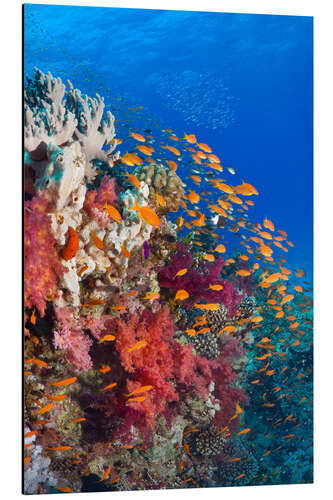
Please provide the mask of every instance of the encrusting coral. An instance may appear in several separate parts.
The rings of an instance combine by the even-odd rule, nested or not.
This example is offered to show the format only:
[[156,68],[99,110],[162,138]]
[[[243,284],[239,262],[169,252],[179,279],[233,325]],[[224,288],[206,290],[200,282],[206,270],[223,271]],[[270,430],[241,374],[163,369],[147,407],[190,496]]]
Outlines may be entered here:
[[[179,176],[170,169],[162,165],[152,164],[137,167],[134,172],[138,179],[145,182],[149,186],[150,196],[149,201],[159,214],[165,214],[169,212],[176,212],[179,208],[181,200],[185,194],[183,189],[184,185]],[[156,195],[160,195],[163,197],[165,204],[159,203]]]

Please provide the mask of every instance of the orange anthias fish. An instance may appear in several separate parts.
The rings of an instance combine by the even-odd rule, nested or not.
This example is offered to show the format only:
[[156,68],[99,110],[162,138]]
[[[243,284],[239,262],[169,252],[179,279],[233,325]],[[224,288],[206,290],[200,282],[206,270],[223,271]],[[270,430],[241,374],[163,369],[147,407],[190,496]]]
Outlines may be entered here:
[[198,143],[197,146],[202,150],[207,153],[212,153],[212,150],[211,149],[207,144],[203,143]]
[[222,333],[231,332],[235,331],[236,329],[237,328],[233,325],[228,325],[224,327],[221,331]]
[[174,300],[177,301],[177,300],[181,301],[187,299],[189,297],[189,293],[185,290],[178,290],[175,296]]
[[207,254],[207,253],[203,255],[203,258],[208,261],[210,262],[214,262],[215,260],[215,259],[214,255],[210,254]]
[[175,277],[182,276],[186,274],[188,270],[187,268],[184,268],[182,269],[175,274]]
[[104,208],[110,217],[118,223],[122,221],[122,217],[118,210],[113,206],[112,205],[108,205],[106,201],[103,208]]
[[219,244],[215,249],[214,251],[220,253],[224,253],[226,252],[226,248],[223,244]]
[[196,137],[194,134],[186,134],[185,132],[184,136],[185,140],[189,143],[191,144],[195,144],[197,142]]
[[124,174],[128,177],[129,182],[131,182],[133,186],[139,189],[141,188],[141,184],[139,180],[135,175],[127,173],[128,174]]
[[158,202],[161,207],[165,207],[166,206],[166,202],[163,196],[158,193],[155,193],[156,198]]
[[99,481],[96,481],[99,483],[104,481],[109,475],[111,470],[111,466],[109,466],[105,472],[102,477]]
[[145,300],[155,300],[160,298],[160,294],[156,292],[151,292],[153,293],[148,294],[147,293],[145,297],[142,298]]
[[186,198],[192,203],[192,204],[197,203],[200,201],[200,196],[196,193],[194,191],[190,190],[189,193]]
[[273,233],[275,229],[275,228],[273,223],[269,220],[266,217],[263,224],[263,226],[266,228],[272,231]]
[[216,181],[212,180],[214,181],[211,181],[214,186],[218,189],[228,194],[232,194],[234,193],[233,189],[229,186],[227,184]]
[[101,373],[108,373],[111,369],[109,365],[102,365],[102,366],[98,371]]
[[54,404],[53,402],[41,408],[36,412],[38,415],[43,414],[49,411],[53,408]]
[[178,156],[182,155],[181,154],[180,152],[177,148],[170,146],[165,146],[166,150],[167,149],[171,152]]
[[116,386],[117,386],[117,382],[113,382],[115,383],[112,383],[108,385],[101,389],[103,391],[105,391],[110,390]]
[[257,195],[259,194],[257,190],[251,185],[243,182],[241,185],[235,186],[235,188],[234,189],[237,194],[241,194],[245,196],[250,196],[254,194]]
[[31,358],[27,360],[26,359],[25,364],[33,363],[41,367],[47,367],[48,365],[47,363],[41,360],[35,358]]
[[131,398],[126,401],[128,402],[141,402],[145,401],[146,397],[147,396],[140,396],[132,398]]
[[129,259],[131,257],[131,253],[128,251],[124,245],[121,246],[121,251],[124,256]]
[[196,330],[194,329],[186,329],[185,331],[190,337],[194,337],[196,334]]
[[253,323],[257,323],[262,322],[264,318],[261,316],[255,316],[251,318],[251,322]]
[[191,457],[192,456],[190,450],[189,446],[185,441],[184,446],[184,448],[187,455]]
[[142,165],[143,161],[142,159],[135,154],[133,153],[126,153],[121,157],[119,159],[120,161],[125,164],[129,166],[140,165]]
[[36,323],[36,310],[34,309],[31,315],[30,320],[31,324],[35,325]]
[[147,385],[138,388],[134,390],[126,396],[128,397],[132,397],[131,396],[145,392],[149,391],[154,387],[151,385]]
[[52,447],[54,448],[50,447],[47,449],[54,451],[67,451],[72,449],[72,446],[68,446],[64,445],[65,446]]
[[223,285],[217,284],[215,285],[209,285],[209,289],[216,291],[219,291],[223,289]]
[[66,245],[62,251],[61,256],[67,261],[72,259],[76,254],[79,247],[79,240],[78,236],[76,232],[73,228],[69,226],[68,231],[69,237]]
[[152,209],[147,206],[140,206],[136,201],[134,207],[130,208],[130,210],[134,210],[138,212],[139,217],[143,219],[146,223],[153,226],[154,227],[160,227],[161,222],[158,216],[153,209]]
[[116,337],[115,336],[111,334],[106,334],[108,335],[104,335],[98,342],[98,344],[99,344],[106,341],[112,341],[116,339]]
[[150,146],[142,145],[138,145],[140,146],[136,146],[139,151],[147,155],[147,156],[151,156],[154,151],[154,148]]
[[135,345],[130,348],[127,349],[127,352],[131,352],[135,350],[138,350],[147,346],[147,341],[145,340],[139,340]]
[[105,300],[103,299],[93,298],[92,300],[84,303],[79,307],[84,307],[95,306],[100,305],[105,303]]
[[57,395],[53,395],[45,394],[44,396],[48,399],[53,401],[57,401],[57,402],[61,401],[67,397],[67,395],[65,394]]
[[72,377],[59,381],[60,382],[55,382],[51,383],[51,385],[57,387],[61,387],[70,385],[75,382],[77,381],[77,377]]
[[144,137],[140,134],[136,133],[130,133],[130,136],[134,138],[136,140],[140,142],[144,142],[146,141]]
[[194,307],[197,309],[206,310],[215,311],[219,309],[220,308],[219,304],[214,303],[212,304],[194,304]]
[[294,296],[290,294],[291,295],[287,295],[284,297],[283,298],[280,303],[281,306],[285,304],[286,303],[290,302],[294,297]]
[[104,244],[102,240],[96,235],[95,231],[91,231],[92,238],[95,245],[98,249],[103,250],[104,250]]
[[241,430],[243,431],[238,432],[238,435],[244,434],[250,432],[251,429],[250,428],[246,428],[246,429]]
[[78,272],[77,270],[77,275],[79,276],[83,275],[81,274],[88,269],[88,265],[83,266]]
[[26,432],[28,433],[24,434],[24,438],[27,438],[37,434],[37,431],[29,431],[31,432]]
[[241,270],[236,271],[236,273],[237,275],[242,277],[246,277],[251,275],[251,272],[248,270],[243,269]]
[[243,410],[242,409],[236,401],[235,406],[237,413],[241,413],[239,414],[243,413]]
[[168,160],[170,161],[167,161],[168,164],[171,170],[175,172],[176,171],[178,166],[176,162],[174,161]]

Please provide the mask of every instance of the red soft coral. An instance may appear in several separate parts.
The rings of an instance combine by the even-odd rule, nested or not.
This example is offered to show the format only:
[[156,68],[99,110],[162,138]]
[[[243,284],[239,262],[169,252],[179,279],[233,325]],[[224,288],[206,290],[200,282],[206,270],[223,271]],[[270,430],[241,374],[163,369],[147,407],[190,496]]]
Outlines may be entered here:
[[[194,390],[205,400],[209,392],[208,386],[213,380],[215,384],[214,396],[220,400],[222,409],[216,416],[216,423],[225,422],[235,413],[235,401],[246,402],[244,392],[230,385],[235,381],[236,375],[232,368],[232,361],[242,355],[243,351],[233,339],[226,343],[218,360],[211,360],[194,354],[192,344],[182,345],[174,340],[174,327],[173,318],[167,306],[156,312],[146,309],[142,313],[128,314],[122,318],[105,317],[95,323],[92,319],[86,322],[86,327],[98,338],[111,331],[116,335],[115,347],[117,354],[117,361],[114,357],[114,363],[120,363],[115,371],[126,384],[126,389],[122,383],[112,394],[112,407],[107,394],[100,407],[104,414],[108,412],[121,418],[122,423],[112,437],[127,441],[133,439],[132,427],[136,427],[144,438],[148,441],[155,427],[157,417],[162,414],[167,417],[175,410],[175,406],[182,398],[182,393]],[[149,390],[124,398],[124,393],[129,394],[143,386],[152,386]],[[145,346],[142,341],[148,342]]]
[[36,306],[41,316],[45,315],[46,301],[51,300],[56,296],[57,290],[57,281],[63,274],[65,269],[60,260],[56,247],[56,243],[51,231],[51,223],[49,215],[46,213],[47,201],[43,194],[25,202],[24,213],[24,292],[25,307],[30,308]]
[[[143,416],[147,426],[152,429],[155,422],[155,417],[163,411],[167,402],[178,401],[178,396],[171,380],[173,376],[173,363],[172,352],[169,347],[169,343],[172,337],[174,329],[173,321],[168,308],[164,308],[155,314],[148,309],[143,312],[141,316],[132,315],[127,322],[119,319],[115,321],[117,332],[116,348],[123,368],[132,375],[138,385],[153,385],[153,390],[149,392],[144,402],[129,402],[127,406],[131,407]],[[146,341],[147,345],[139,349],[130,350],[138,341]],[[129,392],[132,386],[129,379],[127,385]]]
[[116,181],[115,178],[111,178],[104,176],[98,189],[96,190],[87,191],[85,200],[84,205],[84,209],[88,214],[91,219],[96,221],[101,227],[107,226],[111,220],[110,216],[107,213],[103,208],[106,203],[113,205],[117,205]]

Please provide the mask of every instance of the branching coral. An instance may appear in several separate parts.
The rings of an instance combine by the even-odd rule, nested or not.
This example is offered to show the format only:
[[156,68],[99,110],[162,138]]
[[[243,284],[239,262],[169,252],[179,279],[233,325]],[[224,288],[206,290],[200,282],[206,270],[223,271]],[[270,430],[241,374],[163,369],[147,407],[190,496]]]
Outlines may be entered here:
[[[70,88],[70,94],[68,97],[68,108],[74,111],[77,118],[77,126],[75,130],[75,136],[79,141],[86,156],[88,162],[95,159],[107,161],[107,157],[106,152],[102,150],[103,146],[111,142],[115,135],[114,122],[114,118],[110,111],[107,112],[106,119],[102,121],[104,109],[104,99],[96,93],[97,99],[82,95],[80,90],[73,88],[72,84],[68,81]],[[116,144],[108,150],[108,155],[115,148]]]
[[27,162],[36,170],[48,168],[46,150],[52,144],[56,146],[65,148],[69,146],[72,141],[76,142],[84,158],[85,166],[85,175],[89,181],[95,176],[93,160],[98,159],[112,166],[113,160],[111,153],[116,144],[110,148],[107,155],[102,147],[113,140],[115,135],[113,115],[108,111],[103,121],[104,104],[103,99],[97,94],[97,100],[83,95],[69,83],[70,90],[66,93],[66,88],[60,78],[54,78],[50,72],[46,75],[36,68],[34,78],[28,78],[24,98],[24,146],[27,153]]
[[25,148],[34,159],[38,160],[42,159],[45,152],[45,147],[51,142],[59,146],[68,142],[72,137],[76,127],[77,121],[74,114],[67,110],[64,103],[65,87],[60,78],[54,78],[50,72],[46,75],[36,68],[33,80],[28,78],[24,98],[24,144]]

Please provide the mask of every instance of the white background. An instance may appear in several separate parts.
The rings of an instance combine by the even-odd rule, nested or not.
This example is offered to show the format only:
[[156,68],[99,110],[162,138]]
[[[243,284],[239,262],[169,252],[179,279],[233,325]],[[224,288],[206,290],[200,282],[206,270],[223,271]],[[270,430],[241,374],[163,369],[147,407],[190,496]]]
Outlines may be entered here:
[[[333,311],[332,275],[333,261],[333,189],[332,162],[333,81],[332,74],[333,56],[333,5],[331,0],[173,0],[75,1],[31,1],[30,3],[131,7],[275,14],[304,15],[314,16],[315,38],[315,273],[315,485],[253,487],[114,493],[90,493],[88,497],[101,499],[111,495],[125,500],[142,498],[177,499],[191,500],[208,496],[213,499],[264,499],[275,500],[299,498],[312,500],[333,498],[333,369],[332,315]],[[1,71],[0,152],[0,204],[0,246],[1,250],[0,271],[1,314],[0,319],[0,414],[1,418],[0,435],[0,497],[6,499],[19,498],[21,488],[21,267],[21,101],[22,27],[21,1],[16,0],[1,1],[0,21],[1,53],[0,65]],[[78,494],[75,498],[88,498],[86,494]],[[284,201],[280,203],[289,202],[292,210],[292,200]]]

